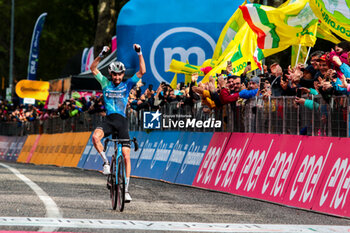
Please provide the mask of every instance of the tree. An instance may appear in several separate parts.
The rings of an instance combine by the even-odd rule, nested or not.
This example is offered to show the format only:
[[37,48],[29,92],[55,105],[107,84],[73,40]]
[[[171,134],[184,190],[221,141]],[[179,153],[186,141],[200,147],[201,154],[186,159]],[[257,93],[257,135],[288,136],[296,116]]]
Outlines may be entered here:
[[98,19],[97,23],[95,39],[94,44],[94,55],[96,56],[101,50],[104,45],[110,45],[111,39],[116,33],[116,28],[117,16],[122,8],[129,0],[121,0],[117,1],[113,0],[99,0],[98,9]]

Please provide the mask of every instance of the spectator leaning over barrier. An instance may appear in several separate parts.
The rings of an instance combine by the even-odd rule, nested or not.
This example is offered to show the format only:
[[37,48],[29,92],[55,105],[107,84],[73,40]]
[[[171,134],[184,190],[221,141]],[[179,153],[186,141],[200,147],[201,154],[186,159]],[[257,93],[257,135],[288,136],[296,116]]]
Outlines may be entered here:
[[[95,78],[98,80],[102,87],[107,114],[105,122],[103,122],[101,126],[97,127],[92,136],[94,146],[101,156],[104,162],[103,167],[103,174],[107,175],[110,174],[110,167],[109,162],[105,154],[101,139],[114,133],[118,134],[119,139],[129,139],[128,124],[125,112],[130,91],[133,87],[146,72],[146,68],[140,45],[134,43],[133,48],[137,52],[139,60],[139,71],[134,74],[131,78],[124,82],[122,81],[126,70],[124,64],[119,61],[114,62],[110,64],[108,69],[111,76],[110,80],[101,74],[97,67],[102,58],[109,51],[109,47],[104,46],[99,56],[95,58],[90,68]],[[122,142],[122,152],[125,159],[126,169],[126,186],[125,201],[130,203],[131,199],[128,189],[130,178],[131,167],[130,158],[130,142]]]
[[249,83],[248,88],[240,91],[239,93],[239,97],[245,99],[249,99],[256,96],[258,94],[259,90],[260,82],[260,78],[258,77],[254,77],[250,79]]
[[220,95],[221,104],[223,105],[237,101],[239,97],[239,92],[241,89],[241,78],[238,76],[231,75],[227,77],[226,82],[226,86],[221,88]]

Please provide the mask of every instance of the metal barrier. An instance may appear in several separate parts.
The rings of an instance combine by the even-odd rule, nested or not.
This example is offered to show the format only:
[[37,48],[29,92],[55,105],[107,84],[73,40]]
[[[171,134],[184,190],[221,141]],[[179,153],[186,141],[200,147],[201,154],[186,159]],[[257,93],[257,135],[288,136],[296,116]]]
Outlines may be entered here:
[[[247,100],[240,100],[234,103],[226,105],[219,109],[205,112],[203,110],[207,109],[199,102],[192,106],[185,105],[180,107],[177,102],[168,103],[160,108],[160,112],[162,116],[171,115],[174,121],[188,118],[205,121],[211,118],[222,121],[221,128],[204,128],[182,127],[179,126],[170,128],[172,130],[193,131],[206,132],[204,131],[233,132],[249,132],[279,134],[293,134],[297,135],[349,137],[349,104],[348,97],[344,96],[338,96],[330,99],[328,104],[320,97],[312,97],[313,101],[319,104],[319,108],[308,109],[302,105],[298,106],[294,101],[295,97],[272,97],[264,99],[258,97]],[[0,135],[19,136],[29,134],[73,132],[92,131],[105,119],[101,115],[84,112],[77,116],[66,119],[62,119],[58,117],[43,121],[39,120],[21,123],[14,122],[4,123],[0,123]],[[144,130],[143,125],[143,119],[144,111],[149,111],[149,109],[136,111],[132,109],[128,109],[127,113],[130,130]],[[161,130],[170,130],[162,126]]]

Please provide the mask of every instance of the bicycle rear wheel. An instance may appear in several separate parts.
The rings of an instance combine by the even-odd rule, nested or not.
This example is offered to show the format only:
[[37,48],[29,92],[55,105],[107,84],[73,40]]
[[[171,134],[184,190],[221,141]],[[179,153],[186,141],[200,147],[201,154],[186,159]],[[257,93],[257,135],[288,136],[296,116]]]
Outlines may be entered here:
[[111,175],[110,173],[111,178],[110,182],[111,182],[110,194],[112,205],[113,210],[116,210],[117,204],[117,196],[118,196],[116,184],[116,163],[115,159],[112,159],[111,164]]
[[117,194],[118,208],[121,213],[124,209],[125,201],[125,168],[124,161],[122,156],[121,155],[118,159],[118,168],[117,177],[118,181],[116,186],[117,192]]

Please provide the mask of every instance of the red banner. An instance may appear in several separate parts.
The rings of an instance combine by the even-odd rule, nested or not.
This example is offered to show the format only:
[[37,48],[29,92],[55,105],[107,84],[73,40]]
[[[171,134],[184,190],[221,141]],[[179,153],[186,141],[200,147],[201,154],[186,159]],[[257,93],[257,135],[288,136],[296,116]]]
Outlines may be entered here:
[[323,180],[318,191],[318,194],[313,206],[312,209],[318,211],[337,215],[350,217],[350,202],[349,198],[350,182],[350,165],[348,148],[350,147],[350,140],[347,138],[342,138],[339,140],[335,140],[333,139],[334,143],[332,147],[332,152],[330,157],[327,162],[328,165],[324,172]]
[[316,137],[304,137],[306,138],[302,153],[292,175],[289,186],[284,198],[283,203],[287,205],[307,209],[311,209],[317,195],[318,190],[321,187],[322,179],[325,175],[326,171],[329,170],[331,158],[333,156],[334,142],[335,141],[340,139],[335,138]]
[[227,144],[230,138],[231,133],[214,133],[205,154],[192,185],[195,186],[211,189],[213,189],[211,185],[211,181],[214,176],[213,175],[216,169],[216,166],[219,164],[221,157],[222,152],[224,151]]
[[232,133],[229,141],[225,149],[221,155],[221,158],[213,174],[213,177],[208,185],[208,188],[221,191],[227,192],[231,192],[232,182],[235,176],[237,168],[240,162],[243,158],[246,150],[254,134]]
[[267,158],[278,149],[278,144],[280,136],[276,135],[254,134],[254,135],[245,153],[247,154],[242,158],[244,158],[238,166],[237,170],[233,184],[231,188],[231,192],[235,194],[252,197],[258,198],[262,198],[260,192],[257,190],[261,190],[262,185],[264,180],[265,174],[262,173],[265,166],[266,166]]
[[305,144],[306,138],[294,135],[283,135],[275,142],[278,146],[271,149],[270,154],[262,171],[261,180],[258,181],[259,187],[257,191],[257,197],[273,202],[278,203],[282,203],[282,199],[284,195],[287,190],[288,186],[302,150],[302,148]]

